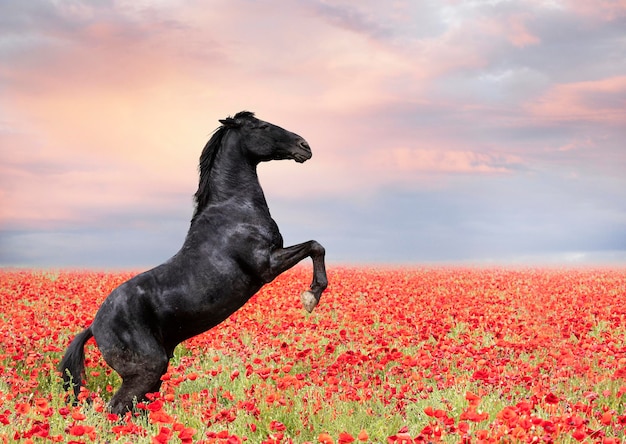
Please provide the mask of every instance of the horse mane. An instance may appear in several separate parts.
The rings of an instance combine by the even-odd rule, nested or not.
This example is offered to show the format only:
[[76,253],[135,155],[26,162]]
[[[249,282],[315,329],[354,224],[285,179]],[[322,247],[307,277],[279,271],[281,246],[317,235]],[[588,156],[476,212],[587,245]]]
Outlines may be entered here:
[[211,172],[217,152],[222,144],[223,138],[229,129],[239,128],[242,124],[241,119],[248,119],[254,117],[254,113],[249,111],[242,111],[237,113],[234,117],[230,117],[219,121],[223,124],[216,129],[204,148],[201,154],[199,164],[199,172],[200,176],[198,189],[194,195],[195,209],[192,219],[192,223],[207,205],[210,193],[209,180]]

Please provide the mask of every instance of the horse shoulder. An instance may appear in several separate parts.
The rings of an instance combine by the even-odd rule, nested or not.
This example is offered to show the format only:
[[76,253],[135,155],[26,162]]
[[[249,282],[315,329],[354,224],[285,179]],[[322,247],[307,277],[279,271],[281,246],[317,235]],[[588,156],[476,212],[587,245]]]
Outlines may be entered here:
[[263,281],[267,280],[265,276],[270,266],[270,261],[271,253],[274,249],[282,247],[283,240],[279,230],[275,222],[269,216],[246,219],[240,221],[234,225],[228,234],[228,243],[232,256],[243,272]]
[[260,205],[242,205],[234,200],[217,205],[208,207],[191,228],[183,251],[187,250],[187,254],[194,252],[201,255],[203,261],[216,262],[224,264],[232,263],[256,280],[266,281],[272,251],[283,246],[283,240],[276,222],[272,218],[266,206]]

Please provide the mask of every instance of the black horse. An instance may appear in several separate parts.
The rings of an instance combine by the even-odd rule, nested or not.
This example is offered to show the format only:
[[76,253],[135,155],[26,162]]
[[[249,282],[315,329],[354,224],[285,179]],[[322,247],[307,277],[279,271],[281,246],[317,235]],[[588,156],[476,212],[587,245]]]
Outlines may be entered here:
[[109,403],[110,412],[121,414],[132,409],[134,401],[145,399],[145,394],[160,390],[161,379],[178,344],[219,324],[246,303],[262,286],[307,257],[313,260],[313,278],[310,289],[301,294],[303,306],[310,312],[314,309],[327,285],[323,247],[314,240],[285,248],[277,225],[271,216],[257,174],[257,165],[263,161],[291,159],[301,163],[312,157],[309,145],[302,137],[256,118],[252,112],[244,111],[223,120],[203,150],[200,159],[200,182],[195,196],[196,206],[187,236],[181,249],[168,261],[123,283],[108,296],[99,309],[91,325],[74,338],[59,366],[66,391],[73,387],[75,396],[79,395],[84,369],[84,344],[93,336],[105,360],[122,378],[122,384]]

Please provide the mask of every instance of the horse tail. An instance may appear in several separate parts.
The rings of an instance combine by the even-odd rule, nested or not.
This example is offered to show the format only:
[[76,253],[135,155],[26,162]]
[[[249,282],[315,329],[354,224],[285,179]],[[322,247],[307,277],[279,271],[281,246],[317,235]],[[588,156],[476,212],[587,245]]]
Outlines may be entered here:
[[67,391],[73,388],[76,399],[79,395],[84,369],[84,357],[85,359],[84,348],[85,344],[93,335],[90,326],[74,337],[59,365],[58,370],[62,373],[63,381],[63,388]]

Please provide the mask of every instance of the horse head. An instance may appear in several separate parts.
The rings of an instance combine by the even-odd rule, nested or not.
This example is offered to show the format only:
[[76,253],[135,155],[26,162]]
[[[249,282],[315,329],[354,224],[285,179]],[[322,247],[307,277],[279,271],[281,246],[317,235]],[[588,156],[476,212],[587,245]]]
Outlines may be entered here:
[[252,112],[244,111],[238,113],[233,117],[229,117],[220,121],[225,129],[232,130],[240,135],[240,143],[247,154],[256,162],[291,159],[301,164],[312,157],[311,148],[304,138],[273,124],[256,118]]
[[[198,189],[194,196],[196,203],[196,208],[192,221],[198,216],[208,203],[213,185],[211,181],[219,181],[220,174],[215,175],[212,171],[219,168],[215,166],[219,157],[218,152],[227,153],[237,161],[255,165],[263,161],[291,159],[301,163],[311,158],[312,154],[309,144],[300,136],[275,125],[256,118],[252,112],[242,111],[233,116],[220,120],[221,125],[215,132],[202,151],[199,164],[200,178]],[[232,174],[226,172],[227,177]]]

